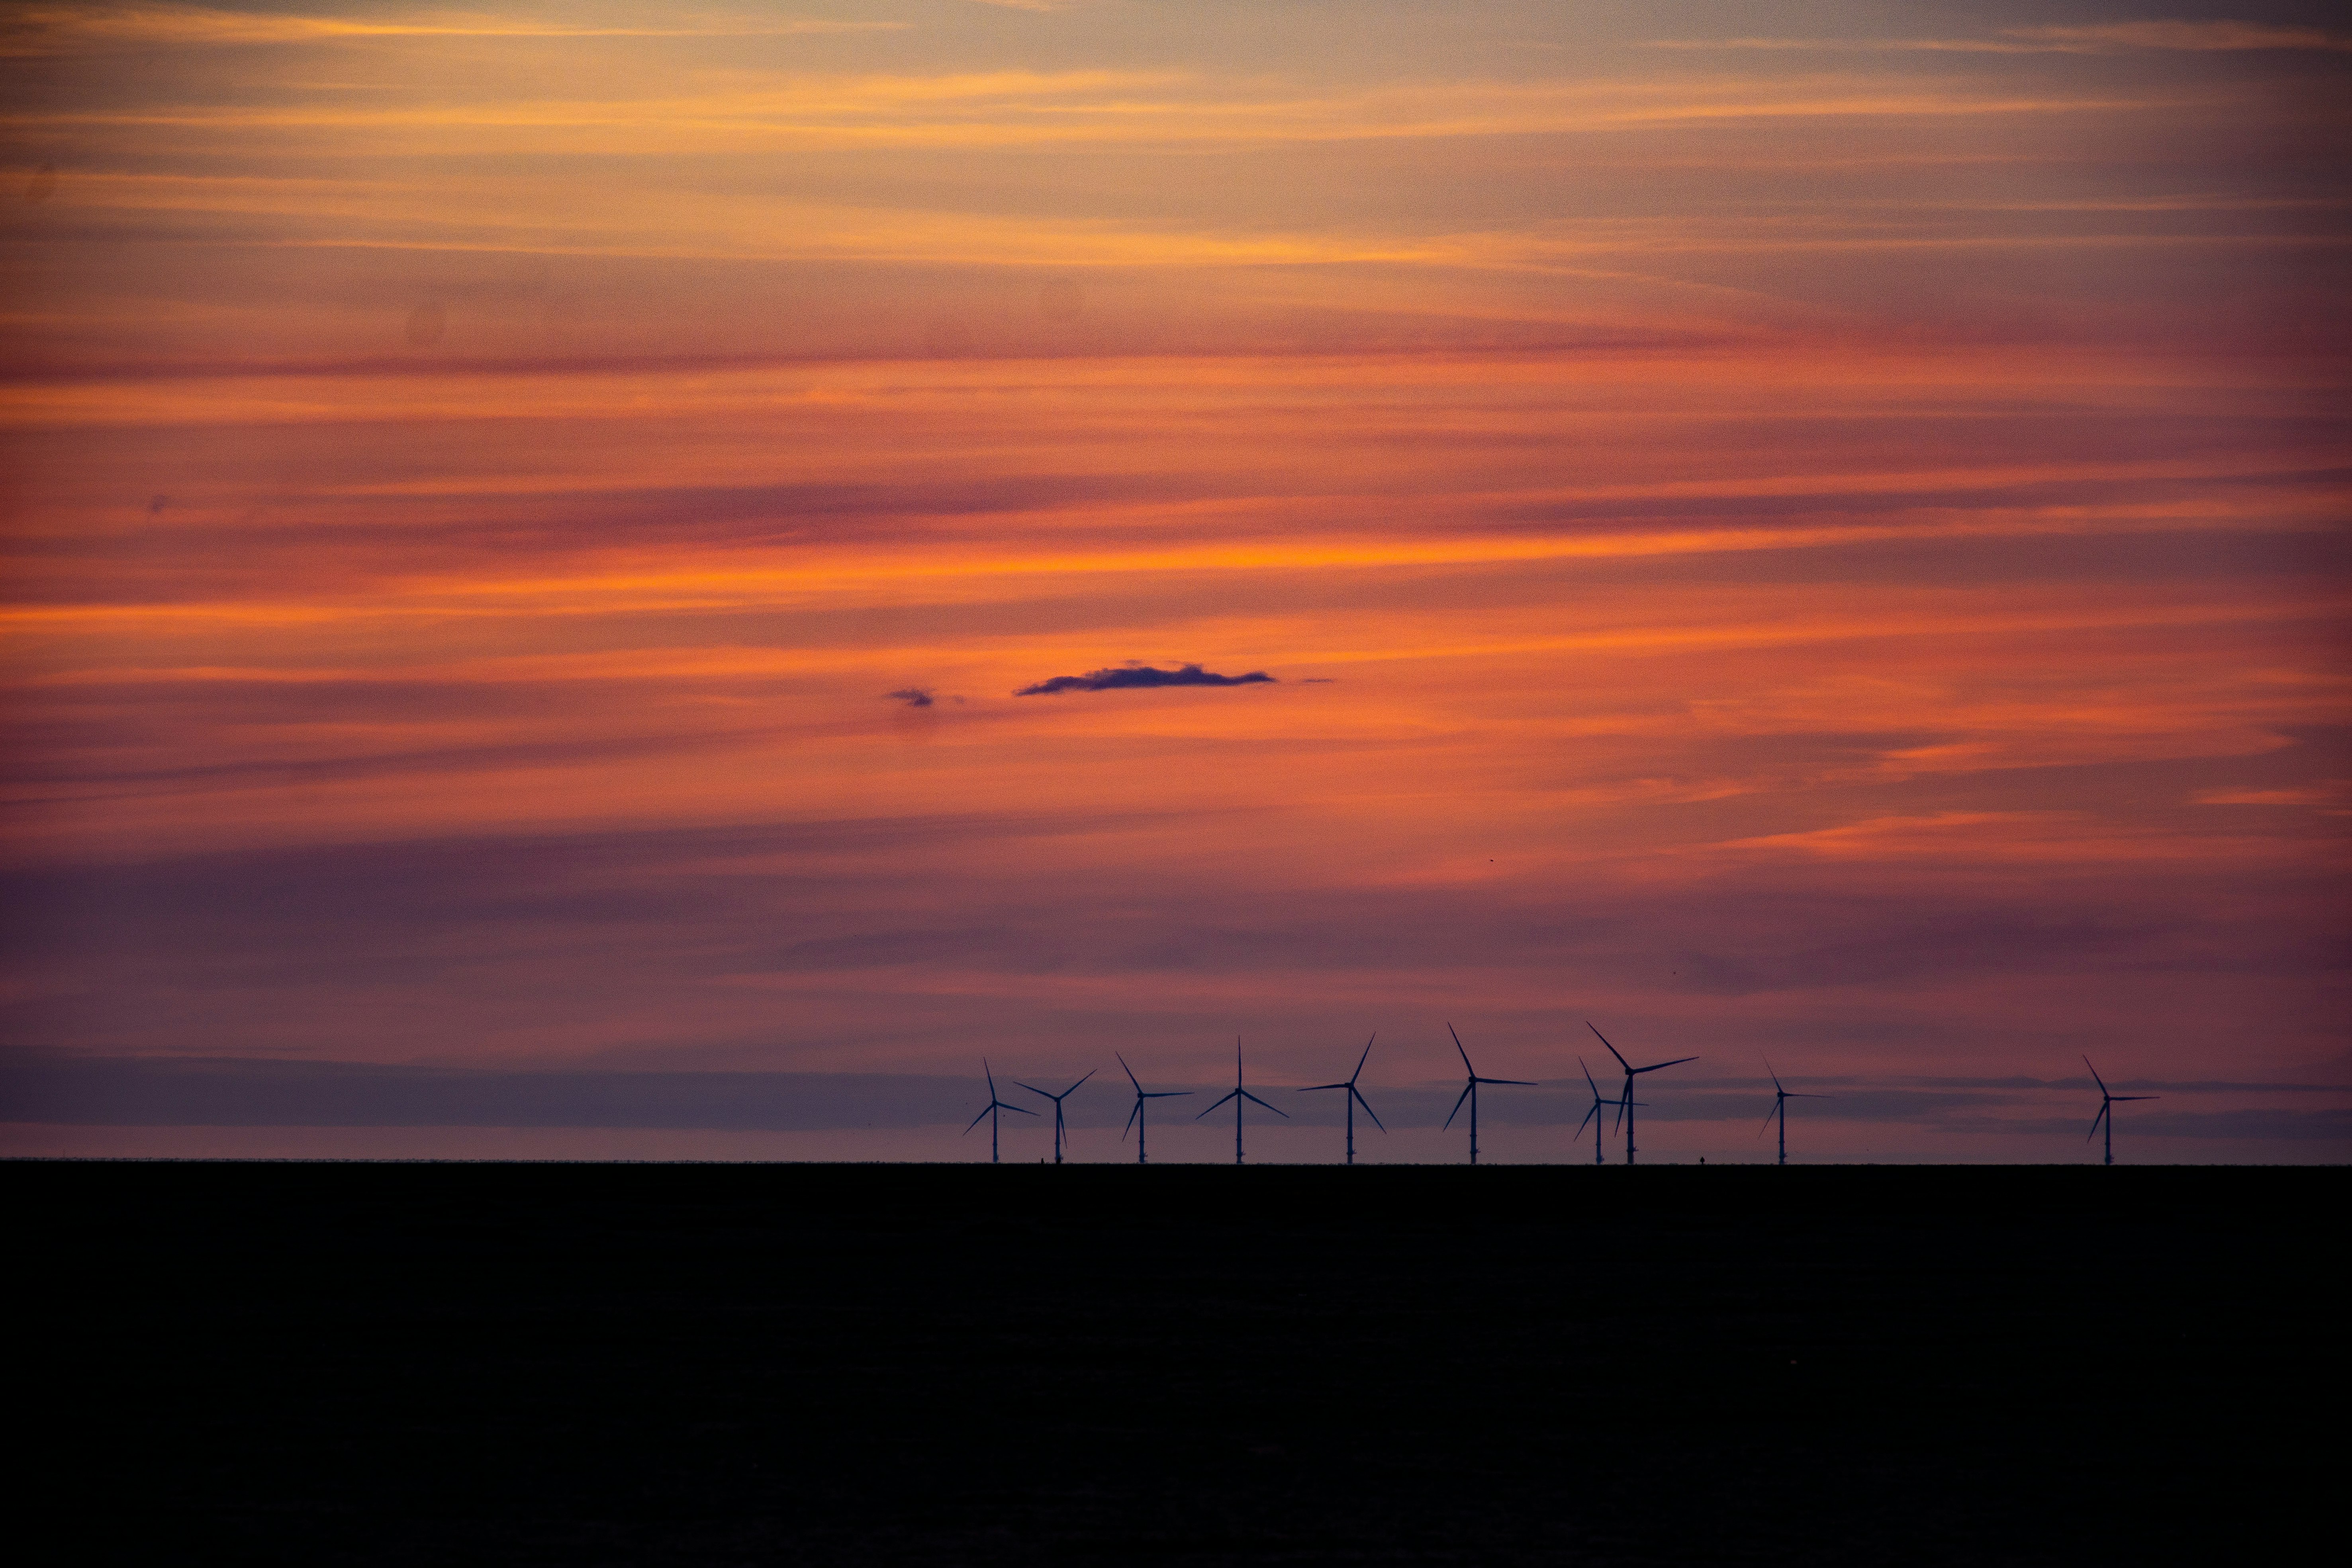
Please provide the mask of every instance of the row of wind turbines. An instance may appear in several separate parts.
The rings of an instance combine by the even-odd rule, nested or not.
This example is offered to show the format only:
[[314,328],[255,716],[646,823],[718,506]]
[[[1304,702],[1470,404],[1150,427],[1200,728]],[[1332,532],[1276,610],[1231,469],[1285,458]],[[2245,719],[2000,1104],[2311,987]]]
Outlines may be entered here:
[[[1613,1106],[1625,1140],[1624,1163],[1636,1162],[1633,1087],[1635,1076],[1700,1059],[1691,1057],[1635,1068],[1588,1021],[1588,1026],[1620,1064],[1624,1076],[1624,1089],[1616,1099],[1604,1098],[1580,1058],[1593,1101],[1577,1132],[1593,1127],[1595,1164],[1606,1163],[1602,1142],[1604,1114]],[[1451,1023],[1446,1026],[1465,1069],[1465,1085],[1443,1126],[1447,1129],[1466,1105],[1470,1163],[1478,1163],[1478,1091],[1481,1086],[1536,1087],[1532,1080],[1507,1080],[1478,1075]],[[1360,1106],[1383,1133],[1387,1131],[1359,1087],[1376,1035],[1376,1031],[1361,1052],[1356,1070],[1344,1081],[1300,1088],[1297,1092],[1343,1091],[1346,1109],[1345,1163],[1352,1166],[1355,1157],[1353,1113]],[[1235,1120],[1235,1164],[1244,1163],[1244,1108],[1251,1103],[1286,1120],[1288,1114],[1245,1089],[1241,1040],[1236,1038],[1236,1087],[1195,1117],[1198,1121],[1232,1103]],[[1133,1089],[1135,1101],[1121,1138],[1131,1131],[1136,1134],[1138,1163],[1147,1163],[1147,1103],[1153,1099],[1187,1097],[1195,1091],[1146,1091],[1121,1054],[1115,1053]],[[1037,1116],[1038,1112],[1003,1100],[994,1084],[992,1065],[982,1059],[990,1101],[964,1130],[967,1136],[983,1121],[991,1122],[991,1163],[1001,1163],[1001,1113]],[[1013,1079],[1016,1087],[1053,1102],[1054,1163],[1063,1163],[1066,1135],[1064,1102],[1099,1069],[1092,1069],[1058,1093]],[[1830,1097],[1795,1094],[1781,1088],[1775,1074],[1776,1107],[1781,1124],[1779,1163],[1786,1164],[1786,1100]]]
[[[1604,1098],[1583,1058],[1579,1058],[1592,1101],[1576,1133],[1592,1127],[1594,1164],[1605,1164],[1603,1135],[1607,1113],[1613,1109],[1624,1139],[1623,1163],[1636,1163],[1635,1111],[1644,1105],[1633,1098],[1636,1077],[1701,1059],[1696,1056],[1634,1067],[1589,1020],[1587,1025],[1621,1067],[1624,1084],[1617,1096]],[[1441,1130],[1449,1128],[1466,1104],[1469,1163],[1478,1163],[1478,1090],[1481,1086],[1535,1087],[1534,1081],[1494,1079],[1479,1076],[1451,1023],[1446,1026],[1465,1069],[1465,1084]],[[1299,1088],[1296,1092],[1343,1091],[1345,1108],[1345,1164],[1355,1161],[1354,1112],[1360,1106],[1383,1134],[1387,1130],[1358,1086],[1378,1032],[1368,1038],[1356,1068],[1347,1080]],[[1236,1037],[1236,1087],[1194,1117],[1200,1121],[1230,1103],[1234,1106],[1236,1165],[1244,1163],[1244,1106],[1251,1103],[1286,1120],[1288,1114],[1245,1089],[1241,1040]],[[1121,1135],[1135,1133],[1138,1163],[1147,1163],[1148,1103],[1154,1099],[1188,1097],[1196,1091],[1146,1091],[1121,1054],[1114,1053],[1133,1089],[1134,1104]],[[1001,1163],[1001,1113],[1037,1116],[1037,1111],[1002,1100],[989,1063],[982,1059],[990,1102],[963,1131],[967,1136],[984,1120],[991,1123],[991,1163]],[[1053,1163],[1063,1163],[1066,1135],[1064,1103],[1098,1070],[1091,1069],[1058,1094],[1015,1079],[1016,1087],[1053,1103]],[[1832,1096],[1786,1090],[1768,1058],[1766,1064],[1774,1087],[1774,1103],[1758,1134],[1778,1122],[1777,1164],[1786,1165],[1788,1101],[1793,1099],[1829,1099]],[[2084,1056],[2103,1100],[2088,1137],[2105,1131],[2104,1164],[2113,1165],[2113,1104],[2161,1097],[2113,1095]]]

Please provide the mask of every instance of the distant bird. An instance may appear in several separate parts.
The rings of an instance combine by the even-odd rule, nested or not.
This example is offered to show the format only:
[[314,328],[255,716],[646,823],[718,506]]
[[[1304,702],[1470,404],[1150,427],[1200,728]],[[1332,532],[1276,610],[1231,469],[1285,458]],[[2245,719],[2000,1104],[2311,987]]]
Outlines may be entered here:
[[1442,1128],[1448,1127],[1466,1100],[1470,1108],[1469,1129],[1469,1162],[1474,1165],[1478,1163],[1477,1121],[1477,1089],[1481,1083],[1528,1087],[1535,1086],[1528,1080],[1507,1080],[1481,1078],[1476,1074],[1458,1037],[1450,1024],[1446,1025],[1465,1064],[1466,1076],[1465,1087]]
[[1605,1163],[1602,1147],[1602,1140],[1606,1109],[1617,1102],[1602,1098],[1587,1065],[1580,1057],[1580,1066],[1587,1078],[1593,1102],[1577,1131],[1580,1135],[1587,1122],[1592,1124],[1595,1140],[1595,1163],[1597,1166]]
[[1244,1163],[1243,1136],[1244,1101],[1255,1103],[1288,1120],[1287,1115],[1248,1091],[1243,1087],[1241,1040],[1236,1037],[1236,1089],[1197,1115],[1196,1120],[1201,1119],[1221,1108],[1225,1102],[1232,1101],[1235,1106],[1236,1130],[1236,1165]]
[[2110,1093],[2084,1055],[2084,1059],[2101,1092],[2102,1104],[2086,1138],[2098,1135],[2104,1123],[2105,1133],[2104,1164],[2113,1165],[2112,1131],[2113,1127],[2112,1105],[2116,1103],[2158,1099],[2162,1097],[2150,1095],[2132,1096],[2116,1096]]
[[1017,1086],[1052,1100],[1055,1106],[1054,1120],[1054,1163],[1063,1163],[1063,1152],[1066,1137],[1064,1116],[1064,1102],[1077,1088],[1093,1076],[1093,1068],[1058,1095],[1016,1080]]
[[994,1089],[992,1071],[984,1058],[983,1067],[990,1091],[990,1103],[966,1128],[966,1136],[983,1119],[990,1120],[992,1130],[992,1163],[999,1163],[998,1112],[1007,1110],[1035,1116],[1034,1111],[1002,1101]]
[[1357,1085],[1377,1032],[1368,1041],[1357,1068],[1349,1079],[1341,1082],[1305,1088],[1297,1091],[1304,1092],[1335,1089],[1344,1089],[1347,1112],[1346,1164],[1352,1166],[1354,1156],[1352,1114],[1356,1106],[1360,1103],[1380,1129],[1385,1133],[1385,1128],[1358,1089]]
[[1778,1118],[1780,1125],[1778,1164],[1785,1166],[1787,1159],[1786,1145],[1786,1100],[1792,1098],[1833,1098],[1826,1095],[1790,1092],[1782,1088],[1769,1059],[1765,1058],[1776,1091],[1774,1110],[1768,1114],[1759,1129],[1758,1136]]
[[1699,1059],[1695,1057],[1653,1064],[1638,1068],[1632,1067],[1599,1030],[1588,1021],[1588,1026],[1620,1063],[1625,1076],[1623,1093],[1619,1104],[1621,1123],[1624,1128],[1626,1138],[1625,1162],[1629,1166],[1635,1163],[1636,1151],[1633,1111],[1638,1104],[1633,1099],[1633,1079],[1637,1074],[1650,1072]]
[[[1139,1164],[1147,1163],[1145,1145],[1145,1110],[1148,1099],[1188,1096],[1194,1091],[1144,1091],[1122,1056],[1118,1056],[1119,1062],[1134,1088],[1135,1104],[1127,1126],[1136,1131],[1138,1141],[1138,1159]],[[1123,1128],[1122,1140],[1127,1131]]]

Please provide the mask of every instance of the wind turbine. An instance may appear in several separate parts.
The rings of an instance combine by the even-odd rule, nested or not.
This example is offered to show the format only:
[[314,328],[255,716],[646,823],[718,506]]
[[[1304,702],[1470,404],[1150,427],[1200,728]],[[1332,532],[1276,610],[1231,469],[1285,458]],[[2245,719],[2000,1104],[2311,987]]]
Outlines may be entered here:
[[1458,1037],[1450,1023],[1446,1026],[1465,1063],[1467,1079],[1465,1089],[1442,1128],[1449,1127],[1454,1115],[1459,1112],[1465,1100],[1469,1102],[1470,1163],[1475,1165],[1478,1159],[1477,1129],[1477,1088],[1482,1083],[1530,1087],[1534,1086],[1529,1080],[1507,1080],[1480,1078],[1475,1071]]
[[1577,1131],[1580,1135],[1587,1122],[1592,1123],[1595,1139],[1595,1163],[1597,1166],[1605,1163],[1602,1147],[1603,1124],[1605,1109],[1615,1102],[1604,1100],[1601,1095],[1586,1064],[1580,1057],[1580,1066],[1583,1070],[1592,1095],[1592,1104]]
[[1055,1105],[1054,1121],[1055,1143],[1054,1148],[1054,1163],[1062,1163],[1065,1140],[1064,1100],[1094,1074],[1091,1068],[1088,1073],[1058,1095],[1051,1093],[1016,1080],[1017,1086],[1053,1100]]
[[1588,1021],[1588,1026],[1620,1063],[1625,1076],[1625,1085],[1620,1106],[1620,1120],[1625,1129],[1626,1138],[1625,1163],[1634,1164],[1636,1152],[1633,1111],[1637,1104],[1632,1098],[1634,1077],[1638,1074],[1653,1071],[1698,1059],[1696,1056],[1637,1068],[1633,1068],[1598,1029]]
[[1352,1166],[1354,1157],[1352,1115],[1354,1108],[1360,1103],[1377,1126],[1385,1133],[1385,1129],[1356,1087],[1365,1064],[1377,1032],[1368,1040],[1355,1073],[1345,1082],[1307,1087],[1298,1091],[1303,1092],[1344,1089],[1347,1117],[1346,1164]]
[[984,1074],[987,1078],[991,1097],[990,1104],[966,1128],[966,1136],[983,1119],[990,1119],[992,1129],[992,1163],[999,1163],[998,1112],[1010,1110],[1022,1114],[1036,1115],[1034,1111],[1002,1101],[994,1089],[992,1071],[984,1058],[983,1062]]
[[1786,1166],[1786,1100],[1790,1098],[1833,1098],[1826,1095],[1788,1092],[1780,1084],[1768,1058],[1764,1058],[1775,1087],[1776,1096],[1774,1110],[1766,1117],[1758,1135],[1778,1117],[1780,1124],[1778,1164]]
[[1236,1089],[1197,1115],[1197,1121],[1219,1109],[1229,1100],[1235,1104],[1236,1130],[1236,1165],[1243,1163],[1243,1125],[1244,1101],[1257,1103],[1262,1107],[1287,1119],[1287,1115],[1248,1091],[1243,1086],[1241,1042],[1237,1036],[1236,1044]]
[[2113,1165],[2112,1134],[2113,1121],[2111,1108],[2114,1103],[2162,1098],[2151,1095],[2133,1096],[2116,1096],[2110,1093],[2084,1055],[2084,1059],[2102,1094],[2102,1105],[2085,1139],[2098,1134],[2104,1122],[2105,1134],[2104,1164]]
[[1139,1164],[1147,1163],[1144,1131],[1146,1102],[1149,1099],[1189,1096],[1192,1091],[1143,1091],[1129,1067],[1124,1061],[1123,1056],[1118,1056],[1120,1065],[1129,1078],[1135,1092],[1135,1103],[1128,1126],[1136,1130],[1138,1137],[1138,1157]]

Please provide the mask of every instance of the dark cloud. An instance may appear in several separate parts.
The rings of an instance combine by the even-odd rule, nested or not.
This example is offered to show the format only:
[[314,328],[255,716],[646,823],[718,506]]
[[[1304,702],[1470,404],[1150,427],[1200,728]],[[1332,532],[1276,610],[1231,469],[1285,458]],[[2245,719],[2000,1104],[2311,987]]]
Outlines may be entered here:
[[935,694],[932,689],[922,688],[905,688],[884,694],[889,699],[900,701],[911,708],[929,708],[935,704]]
[[[457,1040],[482,1065],[645,1047],[645,1066],[859,1066],[863,1048],[912,1068],[948,1049],[1079,1053],[1113,1036],[1181,1056],[1243,1023],[1265,1034],[1269,1082],[1291,1076],[1290,1051],[1332,1026],[1333,993],[1286,980],[1293,970],[1339,978],[1365,1007],[1361,1028],[1419,1026],[1418,1046],[1375,1052],[1374,1070],[1412,1075],[1454,1066],[1442,1026],[1394,977],[1434,965],[1546,966],[1545,990],[1495,999],[1484,1022],[1504,1054],[1494,1071],[1565,1086],[1560,1115],[1581,1117],[1576,1055],[1607,1064],[1580,1023],[1596,998],[1657,988],[1648,1005],[1603,1007],[1597,1021],[1638,1060],[1703,1052],[1706,1060],[1658,1076],[1655,1114],[1673,1120],[1726,1090],[1759,1118],[1770,1100],[1755,1050],[1769,1053],[1791,1088],[1838,1093],[1815,1114],[1876,1110],[1843,1075],[1868,1062],[1866,1087],[1989,1094],[1988,1111],[2059,1092],[2053,1108],[2096,1107],[2076,1054],[2086,1049],[2122,1092],[2173,1093],[2184,1075],[2147,1058],[2145,1010],[2047,1020],[2004,1032],[2003,1074],[1950,1076],[1985,1033],[1977,1015],[1921,1006],[1835,963],[1819,980],[1841,994],[1835,1015],[1749,1008],[1675,990],[1681,952],[1695,949],[1770,965],[1917,929],[1929,944],[2009,924],[2042,936],[2095,927],[2101,910],[2142,908],[2165,889],[2134,874],[1950,893],[1927,916],[1906,888],[1791,881],[1776,867],[1664,887],[1441,884],[1391,888],[1373,900],[1349,881],[1265,890],[1237,907],[1227,878],[1188,866],[1097,860],[1101,845],[1169,837],[1248,837],[1276,829],[1251,811],[1076,812],[1042,802],[1035,808],[754,822],[705,827],[472,835],[38,863],[0,868],[0,1035],[16,1042],[130,1055],[294,1052],[400,1061],[424,1038]],[[1935,977],[1971,993],[2038,977],[2174,977],[2242,991],[2246,976],[2284,974],[2248,1036],[2273,1033],[2314,1058],[2340,1043],[2312,1023],[2310,969],[2279,958],[2274,934],[2303,904],[2295,887],[2235,873],[2202,912],[2156,931],[2129,921],[2126,943],[1963,942]],[[2218,1049],[2211,1078],[2269,1089],[2263,1058]],[[983,997],[944,1001],[912,981],[945,973],[992,976]],[[1537,1090],[1507,1090],[1486,1110],[1507,1121],[1537,1107]],[[1097,988],[1085,1005],[1038,1001],[1075,979]],[[770,984],[805,1002],[780,1029]],[[761,1051],[706,1053],[709,1043],[757,1038]],[[1296,1082],[1342,1075],[1318,1059]]]
[[959,1123],[970,1115],[975,1089],[965,1079],[936,1076],[828,1073],[500,1071],[376,1064],[213,1058],[175,1061],[115,1058],[82,1058],[11,1052],[0,1056],[0,1117],[32,1123],[136,1126],[443,1126],[645,1128],[801,1131],[844,1127],[909,1127]]
[[1188,663],[1172,671],[1132,664],[1124,667],[1098,669],[1081,676],[1058,676],[1019,689],[1016,696],[1057,694],[1068,690],[1099,690],[1176,687],[1228,687],[1256,683],[1273,683],[1276,679],[1261,670],[1234,677],[1205,671],[1198,663]]

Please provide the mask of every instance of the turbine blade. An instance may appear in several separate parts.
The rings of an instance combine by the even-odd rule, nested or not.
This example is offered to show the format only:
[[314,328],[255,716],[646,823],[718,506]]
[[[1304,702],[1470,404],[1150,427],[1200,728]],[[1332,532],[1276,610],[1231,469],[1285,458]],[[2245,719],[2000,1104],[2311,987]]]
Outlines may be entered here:
[[1239,1089],[1229,1093],[1196,1115],[1196,1120],[1202,1118],[1219,1109],[1225,1103],[1234,1099]]
[[1783,1091],[1786,1098],[1811,1098],[1828,1099],[1836,1097],[1824,1094],[1790,1091]]
[[2085,1063],[2086,1069],[2090,1070],[2091,1074],[2104,1095],[2106,1091],[2106,1087],[2090,1062],[2086,1055],[2082,1058]]
[[1145,1099],[1160,1098],[1188,1097],[1196,1091],[1147,1091],[1141,1097]]
[[994,1109],[1000,1109],[1020,1114],[1027,1114],[1035,1117],[1038,1113],[1029,1109],[1005,1103],[1000,1102]]
[[2105,1100],[2086,1134],[2086,1142],[2096,1136],[2103,1120],[2108,1115],[2109,1108]]
[[1467,1100],[1472,1091],[1473,1085],[1466,1084],[1462,1095],[1458,1097],[1454,1108],[1442,1126],[1441,1131],[1450,1128],[1451,1122],[1459,1111],[1464,1102]]
[[2163,1098],[2159,1096],[2148,1095],[2141,1096],[2119,1096],[2112,1097],[2113,1101],[2119,1102],[2155,1100]]
[[1759,1127],[1757,1136],[1760,1138],[1762,1131],[1769,1129],[1776,1116],[1780,1113],[1777,1104],[1773,1111],[1769,1112]]
[[1700,1059],[1697,1056],[1648,1065],[1641,1068],[1628,1069],[1636,1073],[1652,1071]]
[[1357,1068],[1349,1081],[1351,1086],[1360,1076],[1368,1058],[1370,1050],[1378,1035],[1376,1031],[1368,1039]]
[[1533,1080],[1509,1080],[1483,1078],[1475,1080],[1479,1082],[1493,1085],[1505,1085],[1527,1087],[1538,1086]]
[[1602,1105],[1596,1097],[1595,1102],[1580,1122],[1576,1131],[1580,1135],[1583,1130],[1602,1109]]
[[1076,1081],[1056,1099],[1064,1098],[1075,1092],[1076,1089],[1092,1077],[1097,1069],[1090,1069],[1087,1074],[1083,1075],[1081,1079]]
[[1475,1069],[1466,1055],[1466,1050],[1460,1042],[1459,1037],[1449,1022],[1447,1026],[1449,1032],[1457,1047],[1457,1050],[1461,1055],[1465,1066],[1465,1070],[1475,1079]]
[[994,1106],[983,1109],[972,1121],[964,1131],[966,1135],[989,1116]]
[[1339,1083],[1313,1086],[1305,1086],[1294,1090],[1297,1092],[1308,1092],[1333,1089],[1343,1089],[1352,1088],[1349,1083]]
[[1630,1066],[1610,1041],[1588,1020],[1588,1028],[1591,1030],[1601,1042],[1629,1072],[1633,1070]]
[[1260,1099],[1253,1093],[1240,1091],[1245,1099],[1287,1119],[1287,1113],[1283,1111]]
[[1138,1117],[1141,1114],[1143,1107],[1142,1097],[1139,1094],[1136,1104],[1122,1131],[1122,1141],[1132,1129]]
[[1596,1082],[1592,1079],[1589,1069],[1583,1059],[1580,1057],[1580,1067],[1583,1071],[1597,1102],[1600,1099]]
[[1020,1080],[1013,1080],[1016,1086],[1045,1098],[1051,1100],[1056,1098],[1047,1091],[1036,1089]]
[[1385,1133],[1385,1127],[1364,1097],[1350,1085],[1349,1091],[1355,1100],[1366,1112],[1379,1129]]
[[1776,1090],[1780,1090],[1782,1087],[1777,1077],[1777,1071],[1773,1068],[1768,1057],[1763,1058],[1767,1064],[1769,1075],[1775,1085]]
[[1115,1056],[1125,1072],[1130,1079],[1131,1083],[1138,1093],[1141,1093],[1139,1084],[1132,1071],[1131,1067],[1125,1063],[1122,1054],[1115,1052]]

